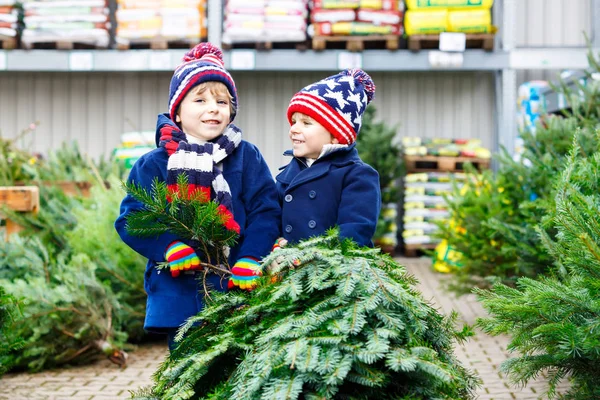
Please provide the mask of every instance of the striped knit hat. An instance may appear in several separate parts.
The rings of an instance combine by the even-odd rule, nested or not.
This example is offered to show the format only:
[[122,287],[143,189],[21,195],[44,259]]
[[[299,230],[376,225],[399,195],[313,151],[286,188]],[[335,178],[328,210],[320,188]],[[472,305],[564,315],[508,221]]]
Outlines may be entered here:
[[232,111],[229,122],[233,121],[237,111],[237,93],[233,79],[224,66],[223,55],[222,51],[217,47],[209,43],[200,43],[183,56],[183,63],[179,65],[175,71],[170,84],[169,107],[169,114],[172,120],[175,121],[178,108],[184,98],[189,91],[196,86],[204,82],[215,81],[223,83],[227,88],[232,97]]
[[347,69],[339,73],[307,86],[293,96],[290,102],[287,113],[288,121],[292,124],[292,116],[296,111],[308,115],[318,122],[342,144],[350,144],[354,142],[362,124],[362,114],[375,95],[375,86],[370,76],[360,69]]

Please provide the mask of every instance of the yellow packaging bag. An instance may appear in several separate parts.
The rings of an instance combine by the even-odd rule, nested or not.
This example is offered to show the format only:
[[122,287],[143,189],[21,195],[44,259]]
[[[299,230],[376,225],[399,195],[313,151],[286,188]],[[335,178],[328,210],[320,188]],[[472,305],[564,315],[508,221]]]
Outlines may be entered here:
[[494,29],[492,25],[492,21],[491,10],[487,9],[464,9],[462,10],[449,10],[448,15],[448,23],[447,27],[449,32],[478,33],[493,33]]
[[405,0],[406,7],[411,10],[420,9],[450,8],[477,8],[490,9],[493,5],[494,0]]
[[450,246],[448,244],[447,240],[444,239],[437,245],[434,251],[433,266],[436,271],[443,273],[449,273],[463,266],[462,262],[463,254],[460,252],[455,250]]
[[410,10],[406,11],[404,20],[405,32],[408,36],[422,34],[436,34],[447,31],[448,15],[448,9],[438,9],[436,10]]

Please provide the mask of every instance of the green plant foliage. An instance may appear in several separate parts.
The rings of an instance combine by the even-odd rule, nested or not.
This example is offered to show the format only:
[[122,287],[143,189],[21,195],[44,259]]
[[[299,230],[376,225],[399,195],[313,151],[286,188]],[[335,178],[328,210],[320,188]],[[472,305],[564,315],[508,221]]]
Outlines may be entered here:
[[144,273],[146,265],[146,259],[134,251],[122,241],[113,226],[119,212],[119,205],[125,194],[120,182],[116,177],[108,178],[110,189],[102,185],[92,186],[90,199],[81,199],[82,206],[73,210],[73,218],[77,221],[72,229],[64,233],[66,241],[73,254],[85,254],[97,264],[96,277],[108,285],[119,301],[120,306],[115,313],[121,330],[128,333],[128,340],[133,341],[138,341],[144,336],[143,325],[145,316],[146,294],[144,287]]
[[[0,284],[11,295],[18,300],[23,315],[7,325],[6,334],[9,342],[23,338],[22,347],[2,356],[0,360],[2,365],[10,365],[35,371],[60,365],[86,363],[103,353],[114,361],[120,364],[125,364],[125,355],[121,350],[127,335],[113,328],[114,311],[119,308],[118,300],[95,276],[96,265],[85,255],[80,255],[71,259],[69,263],[60,260],[47,266],[47,275],[41,274],[35,275],[33,271],[22,278],[8,280],[2,277]],[[34,258],[44,250],[34,248],[35,255],[28,255],[29,260]],[[44,267],[32,265],[33,269],[39,270]]]
[[542,372],[548,372],[550,377],[548,394],[550,398],[559,398],[555,387],[563,378],[569,378],[573,385],[563,399],[591,399],[600,398],[600,302],[600,151],[588,158],[580,157],[581,149],[575,145],[565,171],[560,175],[552,221],[557,232],[554,239],[540,228],[539,232],[548,254],[552,257],[558,272],[553,276],[518,279],[515,289],[498,283],[490,290],[476,290],[490,317],[477,321],[486,333],[495,335],[511,334],[509,349],[519,354],[506,361],[502,367],[516,383],[522,384],[536,377]]
[[266,266],[279,257],[280,267],[273,271],[277,279],[265,277],[257,289],[250,293],[239,291],[213,295],[214,299],[198,316],[189,319],[178,335],[179,344],[155,375],[155,386],[141,391],[133,397],[140,399],[331,399],[336,398],[359,399],[471,399],[478,380],[459,363],[452,352],[454,341],[463,339],[471,333],[467,327],[461,333],[454,330],[455,314],[443,318],[414,288],[415,280],[400,266],[377,249],[359,248],[349,241],[339,242],[337,231],[331,230],[327,236],[311,239],[292,247],[282,249],[263,260]]
[[[469,292],[473,286],[489,287],[490,282],[501,282],[512,285],[519,276],[534,277],[547,272],[551,261],[535,229],[554,206],[554,190],[553,183],[564,167],[570,147],[577,131],[578,152],[584,156],[593,153],[599,140],[590,121],[574,116],[567,118],[545,116],[543,124],[538,126],[535,134],[524,132],[522,136],[525,144],[525,150],[520,160],[516,161],[505,152],[497,155],[498,169],[495,173],[485,172],[481,175],[472,170],[467,173],[467,185],[462,189],[455,187],[448,201],[451,224],[440,224],[440,238],[448,240],[450,246],[463,254],[462,267],[455,270],[448,287],[459,293]],[[553,228],[549,226],[546,233],[553,235]]]
[[219,204],[213,201],[209,201],[201,191],[194,191],[190,192],[187,178],[184,174],[180,174],[177,179],[178,185],[178,192],[171,192],[165,183],[155,179],[150,192],[135,183],[125,183],[125,191],[143,204],[144,208],[128,215],[126,229],[131,236],[148,237],[156,236],[168,232],[172,233],[181,238],[187,239],[195,243],[194,247],[202,251],[211,269],[216,270],[220,264],[227,265],[227,259],[224,254],[224,248],[233,246],[237,239],[237,233],[227,229],[224,224],[226,216],[218,211]]
[[[21,345],[22,339],[13,335],[10,335],[10,328],[17,317],[19,312],[14,297],[7,294],[2,286],[0,286],[0,360],[12,351],[18,349]],[[11,363],[5,362],[7,363],[0,363],[0,377],[12,367]],[[9,335],[12,337],[9,339]]]

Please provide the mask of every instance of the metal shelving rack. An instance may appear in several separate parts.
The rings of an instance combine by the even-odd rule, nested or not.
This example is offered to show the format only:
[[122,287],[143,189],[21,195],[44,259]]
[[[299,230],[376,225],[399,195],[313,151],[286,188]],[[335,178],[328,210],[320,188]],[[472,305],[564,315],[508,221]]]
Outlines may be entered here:
[[[486,52],[482,50],[468,50],[456,58],[438,51],[421,51],[416,53],[406,50],[391,51],[383,50],[367,50],[361,53],[350,53],[340,50],[304,51],[301,58],[297,50],[275,50],[258,52],[254,50],[232,50],[224,52],[226,64],[230,70],[265,71],[333,71],[352,66],[359,66],[368,71],[402,72],[407,71],[487,71],[495,73],[496,122],[495,150],[501,145],[512,151],[517,132],[516,121],[517,70],[532,69],[566,69],[581,70],[587,67],[587,48],[532,48],[520,49],[515,46],[516,0],[496,0],[493,10],[494,21],[501,22],[494,52]],[[161,71],[172,71],[180,62],[181,50],[77,50],[71,51],[49,50],[0,50],[0,71],[82,72]],[[209,42],[221,44],[222,0],[208,0]],[[592,0],[592,47],[597,54],[600,49],[600,0]]]

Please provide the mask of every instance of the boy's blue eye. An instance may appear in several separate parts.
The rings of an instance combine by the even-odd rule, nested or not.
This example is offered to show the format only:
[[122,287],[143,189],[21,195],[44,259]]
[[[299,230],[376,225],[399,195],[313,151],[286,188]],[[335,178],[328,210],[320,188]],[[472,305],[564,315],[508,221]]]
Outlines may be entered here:
[[224,100],[221,100],[217,103],[227,105],[228,103],[228,102]]
[[202,102],[205,100],[201,98],[194,100],[197,102]]

